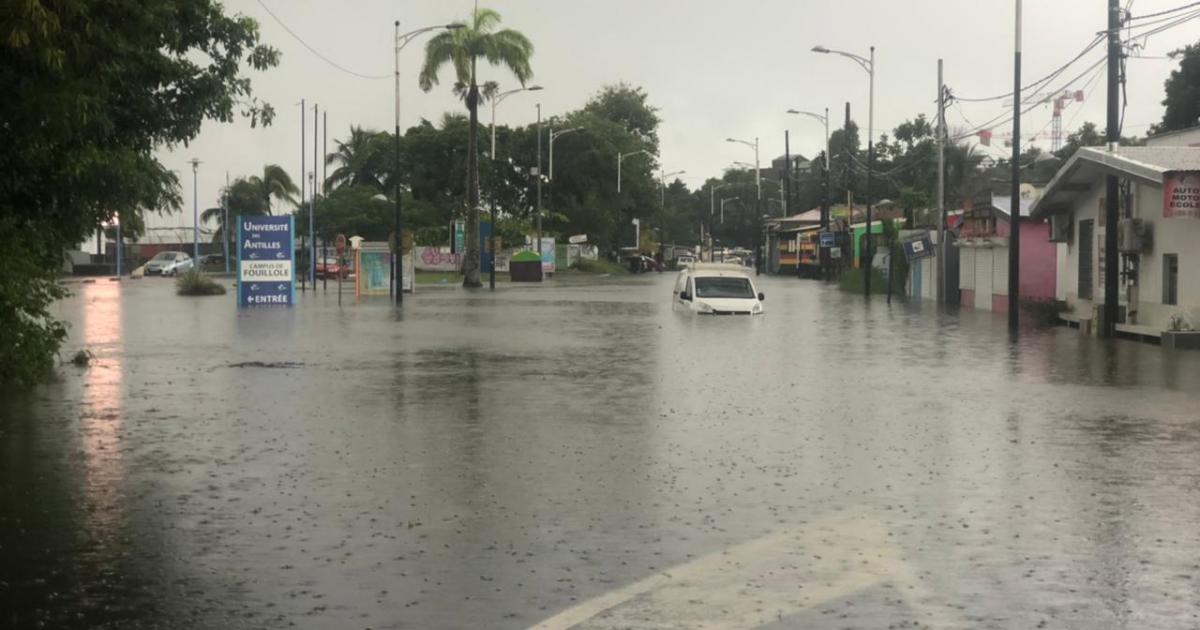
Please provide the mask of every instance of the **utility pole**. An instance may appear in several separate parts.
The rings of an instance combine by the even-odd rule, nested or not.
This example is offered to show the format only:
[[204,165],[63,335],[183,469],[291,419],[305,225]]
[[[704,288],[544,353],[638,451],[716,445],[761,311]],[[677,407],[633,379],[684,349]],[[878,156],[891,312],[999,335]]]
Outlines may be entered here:
[[542,220],[542,129],[541,110],[540,103],[536,104],[537,114],[537,168],[536,177],[537,197],[536,220],[537,240],[534,250],[541,258]]
[[[851,102],[845,102],[845,116],[843,146],[845,157],[845,174],[846,196],[848,211],[847,221],[848,233],[847,245],[849,254],[852,260],[855,247],[854,238],[854,202],[852,188],[854,179],[853,172],[853,159],[849,142],[851,118]],[[850,264],[853,265],[853,259]]]
[[[1119,309],[1118,268],[1119,181],[1117,176],[1109,174],[1106,178],[1104,236],[1104,323],[1101,333],[1107,337],[1115,337]],[[1118,0],[1108,0],[1107,109],[1107,149],[1109,153],[1116,153],[1120,138],[1119,131],[1119,79],[1121,54],[1119,32],[1121,18]]]
[[1020,142],[1021,100],[1022,0],[1015,0],[1014,92],[1012,142],[1010,225],[1008,269],[1008,326],[1010,334],[1014,336],[1019,332],[1020,214]]
[[791,202],[792,196],[791,167],[790,144],[790,131],[785,129],[785,165],[782,174],[783,180],[786,190],[786,195],[783,205],[783,216],[788,217],[788,206]]
[[229,174],[227,170],[226,175],[226,186],[222,198],[223,223],[222,224],[223,253],[225,266],[225,273],[229,275],[230,271],[229,242],[231,233],[228,221]]
[[874,157],[873,126],[874,78],[874,46],[870,46],[870,53],[869,76],[870,80],[868,112],[868,156],[866,190],[867,199],[866,208],[866,267],[864,277],[864,295],[869,297],[871,292],[870,288],[874,254],[874,240],[872,232],[872,216],[873,196],[871,192]]
[[400,23],[397,19],[394,23],[395,30],[394,35],[394,162],[393,166],[394,200],[393,232],[394,243],[390,268],[392,277],[388,287],[393,296],[394,302],[398,307],[403,304],[402,237],[401,209],[400,162],[400,85],[399,56],[401,48]]
[[[300,102],[301,116],[301,161],[302,167],[299,176],[301,183],[301,191],[300,206],[302,209],[306,199],[306,179],[307,167],[306,156],[307,152],[306,145],[306,108],[305,99],[302,98]],[[301,279],[301,283],[302,293],[306,290],[307,273],[297,273]],[[301,252],[304,252],[303,236],[301,239]],[[299,272],[299,259],[297,259],[296,270]]]
[[946,280],[946,258],[945,229],[947,220],[945,204],[944,156],[945,142],[945,91],[943,81],[943,60],[939,58],[937,64],[938,86],[938,108],[937,131],[938,161],[937,194],[937,208],[939,220],[938,231],[938,262],[937,267],[938,277],[936,301],[940,305],[945,303],[947,293]]
[[315,179],[318,157],[318,144],[319,110],[318,105],[314,104],[313,156],[313,178],[309,212],[310,257],[309,266],[310,281],[314,290],[316,290],[315,277],[317,246],[315,232],[315,207],[318,195]]
[[[821,220],[822,231],[830,231],[830,189],[831,163],[829,131],[829,110],[827,106],[824,110],[824,122],[825,132],[824,173],[822,191]],[[830,279],[830,249],[826,247],[819,247],[819,258],[822,275],[826,281]]]

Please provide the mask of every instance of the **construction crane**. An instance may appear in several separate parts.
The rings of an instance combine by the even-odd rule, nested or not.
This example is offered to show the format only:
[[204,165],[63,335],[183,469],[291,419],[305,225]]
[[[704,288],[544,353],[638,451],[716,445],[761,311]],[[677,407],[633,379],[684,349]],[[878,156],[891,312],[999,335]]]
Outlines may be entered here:
[[[1051,130],[1048,136],[1051,140],[1052,152],[1056,152],[1061,149],[1065,138],[1062,127],[1062,111],[1072,103],[1084,102],[1084,90],[1062,90],[1054,92],[1041,92],[1022,99],[1022,103],[1027,105],[1052,104],[1053,108]],[[975,134],[980,138],[981,145],[989,146],[992,138],[997,136],[1011,140],[1011,133],[1001,134],[995,134],[988,129]],[[1003,107],[1010,108],[1014,106],[1014,101],[1010,98],[1004,102]],[[1045,137],[1042,133],[1030,135],[1030,139]]]

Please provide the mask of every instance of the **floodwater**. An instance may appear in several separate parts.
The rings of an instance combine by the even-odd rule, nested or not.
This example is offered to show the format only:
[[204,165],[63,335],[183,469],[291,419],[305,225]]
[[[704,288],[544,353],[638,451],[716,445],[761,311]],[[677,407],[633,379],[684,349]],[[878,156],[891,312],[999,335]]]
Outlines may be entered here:
[[616,279],[561,279],[536,288],[502,284],[496,294],[420,286],[398,313],[383,301],[338,306],[335,292],[299,295],[297,308],[237,311],[233,297],[181,298],[164,279],[78,285],[56,311],[73,325],[65,356],[84,346],[97,355],[91,368],[64,366],[57,381],[28,392],[6,392],[0,408],[0,626],[63,628],[1090,628],[1197,628],[1200,619],[1200,353],[1171,353],[1154,346],[1087,339],[1068,329],[1032,332],[1010,345],[1001,317],[975,312],[940,314],[929,306],[866,300],[811,281],[764,277],[768,315],[756,318],[690,318],[670,310],[671,274]]

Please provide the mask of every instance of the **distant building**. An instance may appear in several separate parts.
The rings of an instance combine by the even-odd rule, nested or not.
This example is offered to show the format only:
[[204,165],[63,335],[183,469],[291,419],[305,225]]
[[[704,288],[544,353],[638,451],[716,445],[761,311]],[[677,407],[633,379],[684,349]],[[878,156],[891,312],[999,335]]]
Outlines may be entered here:
[[[1009,241],[1012,231],[1011,205],[1013,197],[988,193],[988,201],[964,207],[954,222],[958,251],[959,303],[966,307],[1005,313],[1008,307],[1008,271]],[[1021,184],[1020,216],[1017,222],[1020,232],[1020,267],[1019,290],[1021,299],[1055,299],[1057,278],[1057,247],[1049,241],[1050,228],[1046,220],[1032,217],[1031,210],[1042,191],[1031,184]]]

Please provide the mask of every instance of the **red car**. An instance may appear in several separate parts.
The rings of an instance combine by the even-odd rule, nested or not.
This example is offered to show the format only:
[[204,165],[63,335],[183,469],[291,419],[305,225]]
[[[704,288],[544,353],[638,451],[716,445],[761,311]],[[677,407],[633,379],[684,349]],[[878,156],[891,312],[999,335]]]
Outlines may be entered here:
[[318,261],[315,267],[316,277],[319,278],[337,279],[339,276],[343,279],[349,278],[350,272],[350,267],[341,265],[336,258],[327,258]]

